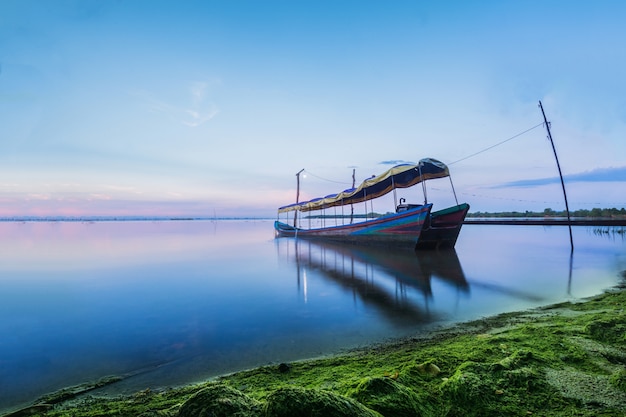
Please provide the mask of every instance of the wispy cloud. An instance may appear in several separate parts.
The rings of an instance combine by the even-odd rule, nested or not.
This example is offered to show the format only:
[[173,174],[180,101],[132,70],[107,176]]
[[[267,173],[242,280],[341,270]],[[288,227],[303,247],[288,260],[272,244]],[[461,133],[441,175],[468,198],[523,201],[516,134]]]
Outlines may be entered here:
[[210,105],[209,108],[206,108],[200,111],[192,110],[186,110],[188,118],[181,120],[182,123],[188,126],[192,127],[196,127],[201,125],[205,123],[210,120],[217,115],[218,111],[214,105]]
[[133,186],[127,186],[110,184],[102,185],[102,187],[107,193],[111,192],[119,194],[136,195],[142,195],[143,193],[142,191]]
[[174,120],[184,125],[191,127],[197,127],[207,122],[216,116],[219,112],[218,107],[207,99],[210,83],[206,82],[194,82],[188,88],[185,94],[188,104],[184,105],[174,105],[162,100],[158,99],[151,94],[146,92],[139,92],[135,94],[149,101],[152,111],[164,113]]
[[87,198],[88,201],[95,200],[111,200],[112,198],[111,196],[107,194],[97,193],[91,193]]
[[218,112],[217,107],[212,103],[205,103],[209,83],[205,82],[194,82],[190,88],[190,93],[192,97],[192,106],[184,110],[187,115],[186,119],[180,121],[184,124],[191,127],[196,127],[201,125],[212,119]]
[[194,104],[201,104],[205,97],[205,93],[207,88],[209,84],[205,82],[196,82],[192,84],[191,89],[191,93],[193,97],[194,101]]
[[[574,182],[626,182],[626,166],[624,167],[618,167],[602,168],[575,174],[565,175],[564,180],[571,183]],[[493,187],[494,188],[519,187],[528,187],[546,185],[560,182],[559,177],[548,177],[550,178],[545,178],[522,180],[504,183]]]

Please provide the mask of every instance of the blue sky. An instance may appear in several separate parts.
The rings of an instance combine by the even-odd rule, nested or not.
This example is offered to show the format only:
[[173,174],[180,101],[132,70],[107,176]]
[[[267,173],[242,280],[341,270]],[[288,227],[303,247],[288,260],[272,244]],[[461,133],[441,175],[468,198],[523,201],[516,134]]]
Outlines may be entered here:
[[[415,161],[428,156],[449,163],[457,195],[476,211],[564,209],[558,173],[537,102],[542,101],[551,126],[566,183],[571,208],[626,207],[626,24],[626,4],[619,1],[583,2],[547,1],[242,1],[64,1],[0,0],[0,215],[113,215],[274,216],[276,207],[294,202],[296,172],[303,168],[310,174],[301,180],[301,200],[329,194],[350,186],[353,167],[358,181],[388,169],[385,161]],[[447,205],[446,187],[434,185],[429,199]],[[524,135],[488,149],[526,130]]]

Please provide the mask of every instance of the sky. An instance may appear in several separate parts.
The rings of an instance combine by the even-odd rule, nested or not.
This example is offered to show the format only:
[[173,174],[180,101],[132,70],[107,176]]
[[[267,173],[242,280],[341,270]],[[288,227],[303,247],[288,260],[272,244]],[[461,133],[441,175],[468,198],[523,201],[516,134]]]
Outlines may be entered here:
[[[353,169],[358,183],[397,164],[432,157],[448,164],[458,200],[469,203],[472,211],[536,211],[565,209],[557,166],[538,103],[542,102],[549,123],[565,181],[570,210],[626,206],[626,3],[620,1],[428,1],[226,0],[220,1],[0,0],[0,216],[164,216],[275,217],[277,207],[296,201],[296,173],[305,168],[300,178],[300,201],[337,192],[351,186]],[[449,182],[429,185],[429,200],[440,209],[451,201]],[[407,200],[424,201],[420,191],[406,194]]]

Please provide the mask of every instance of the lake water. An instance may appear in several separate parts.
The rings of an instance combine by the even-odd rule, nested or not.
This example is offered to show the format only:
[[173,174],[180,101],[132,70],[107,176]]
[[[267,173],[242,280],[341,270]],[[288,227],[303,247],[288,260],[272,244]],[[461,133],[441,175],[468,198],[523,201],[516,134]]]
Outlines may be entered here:
[[435,327],[496,314],[591,296],[620,283],[622,271],[626,270],[626,242],[624,233],[595,233],[593,228],[574,227],[575,252],[570,256],[569,235],[566,227],[464,226],[455,251],[416,253],[349,246],[328,245],[286,238],[274,239],[272,221],[210,221],[66,222],[0,222],[0,411],[23,405],[46,393],[110,375],[129,375],[125,380],[97,392],[106,394],[129,393],[143,389],[180,385],[247,368],[320,356],[393,338],[423,333]]

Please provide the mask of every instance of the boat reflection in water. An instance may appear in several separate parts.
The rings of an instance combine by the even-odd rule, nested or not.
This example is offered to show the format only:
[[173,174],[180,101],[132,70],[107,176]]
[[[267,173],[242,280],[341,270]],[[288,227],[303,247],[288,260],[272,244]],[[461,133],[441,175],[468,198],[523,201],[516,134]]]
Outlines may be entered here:
[[345,244],[315,240],[297,239],[280,239],[279,249],[288,251],[287,257],[297,265],[297,278],[298,288],[306,302],[308,295],[308,281],[312,275],[318,276],[339,286],[344,290],[351,291],[355,301],[360,300],[366,308],[371,309],[395,326],[405,326],[430,323],[441,319],[438,315],[430,310],[429,305],[433,297],[432,280],[439,280],[455,288],[458,295],[469,294],[469,287],[455,249],[424,252],[394,248]]

